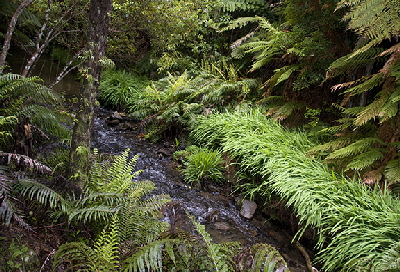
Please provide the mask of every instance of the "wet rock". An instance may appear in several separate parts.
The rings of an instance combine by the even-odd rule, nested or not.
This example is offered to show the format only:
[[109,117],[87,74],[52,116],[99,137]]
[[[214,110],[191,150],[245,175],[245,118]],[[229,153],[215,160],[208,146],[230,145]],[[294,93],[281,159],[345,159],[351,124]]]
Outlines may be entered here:
[[241,201],[241,206],[240,215],[245,218],[249,219],[253,218],[255,211],[257,208],[257,204],[253,201],[247,200],[245,199]]
[[122,120],[123,118],[120,113],[119,114],[116,110],[110,117],[112,119]]
[[203,217],[205,218],[205,219],[210,222],[215,222],[220,220],[220,215],[218,210],[214,210],[214,209]]
[[116,111],[111,114],[111,115],[106,118],[106,121],[109,126],[115,126],[119,124],[123,121],[123,117]]
[[115,119],[113,120],[107,120],[107,124],[110,126],[115,126],[119,124],[120,122],[120,120]]
[[228,223],[224,222],[215,222],[213,225],[215,229],[222,230],[230,230],[232,228]]
[[157,153],[159,157],[168,157],[172,156],[174,152],[173,149],[169,148],[159,148],[161,149],[157,150]]

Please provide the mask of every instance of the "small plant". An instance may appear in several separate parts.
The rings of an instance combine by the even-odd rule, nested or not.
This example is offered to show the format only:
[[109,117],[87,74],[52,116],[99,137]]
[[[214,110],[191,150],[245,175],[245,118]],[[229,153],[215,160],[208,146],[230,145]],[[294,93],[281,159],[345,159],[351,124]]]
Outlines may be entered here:
[[186,168],[183,171],[186,181],[191,184],[200,183],[205,180],[218,181],[223,180],[223,160],[221,154],[217,151],[212,151],[208,149],[203,148],[199,148],[195,146],[191,146],[187,149],[189,153],[184,159],[184,164]]
[[6,262],[5,266],[5,271],[32,271],[37,267],[39,262],[36,254],[24,244],[20,242],[20,239],[15,239],[13,238],[10,244],[6,250]]
[[104,72],[99,88],[99,96],[98,98],[101,104],[107,107],[117,110],[124,110],[134,101],[138,99],[140,95],[144,90],[147,84],[147,80],[145,78],[129,72],[114,70],[110,70]]

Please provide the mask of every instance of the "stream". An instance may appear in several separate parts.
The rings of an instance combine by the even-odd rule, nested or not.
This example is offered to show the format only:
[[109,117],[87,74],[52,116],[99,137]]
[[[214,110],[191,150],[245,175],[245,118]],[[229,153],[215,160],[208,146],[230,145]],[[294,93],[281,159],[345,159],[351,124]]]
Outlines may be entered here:
[[155,144],[139,137],[140,130],[136,129],[130,130],[121,130],[107,125],[106,118],[113,113],[100,108],[94,123],[92,147],[98,149],[99,153],[119,154],[129,148],[132,155],[140,155],[135,168],[145,170],[136,177],[140,180],[147,179],[155,183],[157,189],[153,194],[169,194],[174,202],[179,202],[180,206],[184,207],[196,218],[197,222],[206,226],[206,230],[211,236],[213,242],[218,243],[237,241],[243,246],[259,243],[267,243],[276,248],[286,260],[291,271],[296,272],[308,271],[302,254],[291,242],[285,231],[270,223],[258,213],[250,220],[242,217],[236,204],[237,196],[216,191],[210,192],[191,188],[183,182],[181,174],[174,168],[171,156],[162,156],[158,150],[163,149],[164,144]]

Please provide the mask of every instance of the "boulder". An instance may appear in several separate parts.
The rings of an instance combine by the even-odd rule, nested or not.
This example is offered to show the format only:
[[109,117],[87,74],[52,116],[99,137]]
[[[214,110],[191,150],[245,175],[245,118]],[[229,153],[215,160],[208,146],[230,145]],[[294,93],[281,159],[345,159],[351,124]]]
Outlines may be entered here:
[[257,204],[253,201],[244,199],[244,200],[241,201],[241,206],[240,215],[243,217],[247,219],[249,219],[253,218],[255,212],[257,208]]
[[119,114],[116,110],[110,117],[112,119],[122,120],[123,118],[120,113]]

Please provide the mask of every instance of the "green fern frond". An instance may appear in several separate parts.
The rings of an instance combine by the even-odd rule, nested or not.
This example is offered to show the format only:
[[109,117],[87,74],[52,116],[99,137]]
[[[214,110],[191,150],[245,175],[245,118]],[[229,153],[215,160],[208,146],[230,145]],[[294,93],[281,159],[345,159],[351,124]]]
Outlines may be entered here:
[[384,149],[372,148],[369,149],[371,150],[368,150],[356,156],[347,164],[346,169],[347,170],[353,169],[356,170],[362,170],[369,166],[373,165],[373,163],[379,160],[383,157]]
[[375,270],[375,271],[380,272],[395,272],[400,270],[400,242],[396,242],[398,243],[393,244],[383,255],[381,262],[376,265]]
[[373,88],[378,86],[382,84],[383,82],[383,75],[379,74],[377,74],[373,75],[364,77],[362,82],[351,88],[345,91],[344,93],[350,93],[353,95],[359,94],[364,92],[372,90]]
[[101,205],[97,205],[90,207],[81,208],[73,209],[73,208],[68,210],[67,213],[68,212],[69,221],[75,220],[79,221],[83,221],[85,223],[92,221],[103,222],[107,222],[111,219],[113,215],[119,211],[119,207],[112,207],[99,204]]
[[208,257],[210,263],[209,269],[211,266],[213,271],[222,271],[220,272],[234,271],[233,262],[233,257],[238,253],[240,245],[236,242],[220,244],[216,244],[212,243],[212,240],[209,234],[205,231],[205,226],[198,223],[193,217],[189,215],[190,220],[191,219],[192,223],[195,227],[201,238],[204,243],[207,254],[207,259]]
[[252,260],[252,264],[250,269],[245,271],[257,271],[274,272],[278,270],[284,272],[291,272],[287,267],[287,263],[278,251],[273,247],[267,244],[254,244],[250,249],[254,257],[254,260]]
[[[260,22],[261,18],[262,17],[243,17],[236,19],[229,22],[229,25],[220,29],[221,32],[235,29],[240,28],[247,25],[247,24],[256,22]],[[272,28],[272,25],[271,26]]]
[[309,152],[312,153],[317,152],[317,153],[321,151],[324,152],[330,152],[339,149],[343,148],[354,142],[354,139],[343,137],[341,137],[336,139],[320,145],[318,145],[312,148]]
[[21,117],[24,116],[30,116],[32,124],[33,124],[39,128],[44,132],[48,133],[57,137],[61,139],[69,139],[71,136],[71,130],[61,123],[62,120],[68,122],[73,121],[65,115],[57,112],[50,108],[37,105],[28,105],[30,106],[23,107],[21,111],[16,115]]
[[372,40],[377,40],[390,39],[392,35],[397,35],[400,28],[398,9],[398,4],[396,1],[374,0],[363,1],[351,0],[343,0],[338,5],[339,9],[341,7],[350,6],[351,10],[344,17],[344,19],[349,20],[349,26],[354,29],[359,33],[366,36]]
[[12,194],[12,186],[14,182],[9,176],[6,172],[10,169],[4,166],[0,166],[0,222],[4,223],[8,227],[12,221],[17,222],[22,228],[27,229],[31,229],[31,227],[25,222],[21,213],[17,208],[15,204],[16,200]]
[[55,269],[63,264],[67,264],[66,271],[92,271],[92,265],[96,258],[95,253],[92,248],[88,246],[83,242],[72,242],[66,243],[61,245],[54,255],[53,268]]
[[274,120],[283,120],[285,119],[289,116],[296,110],[300,109],[305,106],[305,104],[297,101],[291,101],[284,103],[282,106],[274,107],[268,110],[266,114],[267,116],[271,116]]
[[343,158],[360,154],[369,150],[370,150],[372,145],[378,143],[383,144],[383,143],[380,139],[376,138],[363,138],[343,148],[337,150],[330,154],[326,159],[328,160],[332,159]]
[[150,271],[163,271],[162,261],[163,259],[163,252],[165,248],[165,251],[173,261],[176,259],[175,254],[173,248],[174,245],[182,243],[182,240],[178,239],[162,239],[148,244],[142,247],[137,248],[137,251],[131,256],[124,261],[123,271],[129,272]]
[[300,66],[296,64],[295,65],[291,65],[285,66],[279,69],[277,69],[274,71],[275,73],[271,78],[264,83],[264,86],[268,86],[272,88],[273,87],[284,81],[289,78],[292,73],[300,69]]
[[334,61],[329,67],[327,73],[327,77],[335,77],[350,72],[367,65],[376,62],[375,58],[379,56],[383,51],[383,49],[378,47],[374,47],[359,53],[355,55],[352,53],[348,55],[342,57]]
[[400,159],[396,159],[388,162],[385,169],[385,174],[387,181],[388,179],[389,184],[399,183],[400,181]]
[[[117,216],[115,214],[109,227],[104,229],[96,241],[94,245],[94,252],[98,260],[98,264],[93,268],[97,270],[96,271],[100,270],[107,271],[104,269],[108,269],[108,271],[113,270],[118,267],[118,259],[117,261],[119,242],[119,234],[120,232],[118,228],[117,220]],[[99,270],[98,266],[102,266],[104,268]]]
[[13,185],[13,189],[20,194],[27,197],[31,200],[37,201],[43,205],[47,205],[51,208],[59,209],[63,212],[66,208],[66,200],[58,193],[47,186],[34,180],[24,179],[19,181]]
[[379,116],[384,116],[386,119],[391,112],[390,107],[386,107],[387,112],[383,112],[384,108],[385,110],[385,105],[388,100],[390,95],[385,91],[380,91],[376,96],[376,100],[371,103],[365,107],[365,109],[360,112],[357,116],[354,122],[355,126],[361,126],[368,122],[370,120],[375,118]]

